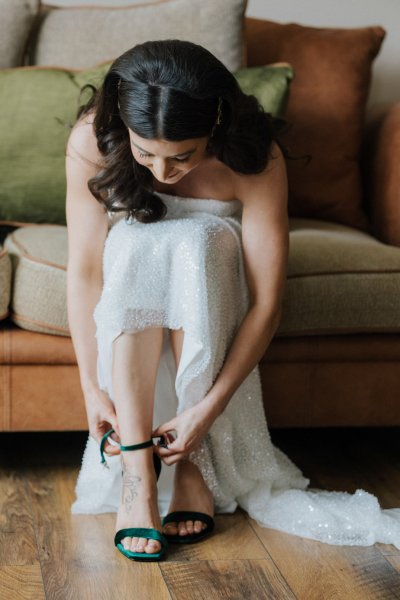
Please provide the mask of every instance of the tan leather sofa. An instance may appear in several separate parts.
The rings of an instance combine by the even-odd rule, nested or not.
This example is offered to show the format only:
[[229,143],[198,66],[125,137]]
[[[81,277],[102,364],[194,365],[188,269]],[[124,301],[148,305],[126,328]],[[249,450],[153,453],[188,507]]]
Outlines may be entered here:
[[[400,108],[391,106],[367,130],[364,114],[360,115],[359,147],[353,147],[353,168],[363,168],[364,176],[360,181],[361,207],[365,222],[348,213],[336,214],[331,200],[324,206],[313,204],[309,181],[315,176],[297,161],[289,164],[291,233],[291,255],[282,327],[272,341],[260,364],[267,421],[273,427],[380,426],[400,425],[400,403],[397,396],[400,385],[400,317],[396,292],[397,280],[400,276],[400,228],[398,159],[400,151]],[[70,337],[29,331],[18,327],[10,317],[0,322],[0,431],[78,430],[88,428],[74,353]],[[307,117],[310,131],[319,128],[328,147],[331,140],[310,114],[304,89],[304,71],[296,61],[296,50],[278,41],[286,34],[301,36],[305,30],[283,30],[281,25],[246,19],[246,38],[249,66],[281,60],[291,61],[297,71],[297,85],[293,85],[288,116],[296,125],[287,136],[292,153],[303,154],[310,150],[314,157],[313,169],[325,173],[316,156],[318,151],[325,161],[326,148],[304,144]],[[344,186],[336,195],[354,194],[355,179],[337,176]],[[321,196],[329,196],[337,181],[321,178]],[[345,149],[331,147],[329,151],[342,153],[345,171]],[[376,41],[376,47],[369,50],[370,62],[380,47]],[[376,28],[367,34],[383,38],[384,34]],[[338,34],[343,52],[352,39],[343,40]],[[344,125],[344,140],[355,135]],[[363,87],[368,89],[370,73],[367,68]],[[315,34],[323,37],[323,30],[313,29]],[[338,159],[327,156],[327,164]],[[267,30],[270,34],[269,43],[265,36]]]

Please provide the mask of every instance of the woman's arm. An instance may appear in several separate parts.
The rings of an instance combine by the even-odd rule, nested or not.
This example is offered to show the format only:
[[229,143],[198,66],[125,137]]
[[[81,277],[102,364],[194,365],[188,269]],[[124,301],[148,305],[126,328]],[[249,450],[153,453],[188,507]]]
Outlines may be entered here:
[[224,411],[232,395],[261,359],[278,327],[281,315],[283,294],[286,278],[289,247],[289,233],[287,209],[287,178],[284,158],[278,146],[274,143],[273,150],[274,159],[270,161],[265,171],[261,174],[241,176],[236,179],[237,196],[243,204],[242,223],[242,239],[244,264],[250,293],[250,307],[235,336],[218,377],[204,399],[215,418]]
[[95,336],[96,326],[92,315],[102,290],[102,253],[108,230],[108,222],[106,212],[89,190],[87,184],[88,180],[98,171],[100,159],[96,141],[91,124],[80,123],[74,126],[68,141],[66,159],[66,170],[67,184],[66,207],[68,239],[67,290],[68,317],[71,336],[77,360],[82,390],[84,395],[90,433],[95,439],[99,439],[111,425],[119,432],[113,405],[107,395],[99,389],[97,378],[97,345]]
[[103,245],[107,234],[107,217],[100,205],[87,188],[87,181],[96,173],[96,169],[87,157],[94,153],[90,146],[89,125],[82,124],[75,127],[70,136],[67,147],[66,164],[67,191],[66,198],[66,209],[68,241],[67,288],[68,317],[72,340],[79,368],[82,390],[97,386],[95,326],[92,315],[95,306],[100,296],[102,288],[102,274],[101,265]]

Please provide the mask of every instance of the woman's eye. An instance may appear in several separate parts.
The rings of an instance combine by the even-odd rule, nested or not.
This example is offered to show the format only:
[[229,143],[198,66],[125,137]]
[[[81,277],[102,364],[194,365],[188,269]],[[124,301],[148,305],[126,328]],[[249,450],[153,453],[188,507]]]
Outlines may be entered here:
[[[183,158],[178,158],[176,157],[173,159],[179,162],[185,162],[189,160],[190,156]],[[147,158],[151,155],[138,151],[139,156],[142,158]]]

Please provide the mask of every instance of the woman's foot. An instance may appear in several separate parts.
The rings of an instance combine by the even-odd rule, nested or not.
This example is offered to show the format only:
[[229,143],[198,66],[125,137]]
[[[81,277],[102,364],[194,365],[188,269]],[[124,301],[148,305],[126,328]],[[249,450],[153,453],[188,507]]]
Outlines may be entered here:
[[[123,476],[121,499],[116,524],[116,531],[125,528],[137,527],[152,528],[161,531],[161,521],[157,504],[157,479],[153,464],[153,448],[149,447],[133,452],[122,452]],[[124,537],[121,542],[124,548],[136,552],[157,553],[162,549],[159,541],[151,539],[134,537]]]
[[[212,493],[207,486],[200,471],[196,465],[190,461],[185,459],[178,462],[176,466],[174,481],[174,491],[168,513],[176,511],[185,510],[204,512],[212,517],[214,513],[214,502]],[[183,536],[194,533],[199,533],[208,526],[203,521],[198,521],[186,520],[188,521],[171,522],[166,524],[162,529],[162,533],[173,535],[179,534]]]

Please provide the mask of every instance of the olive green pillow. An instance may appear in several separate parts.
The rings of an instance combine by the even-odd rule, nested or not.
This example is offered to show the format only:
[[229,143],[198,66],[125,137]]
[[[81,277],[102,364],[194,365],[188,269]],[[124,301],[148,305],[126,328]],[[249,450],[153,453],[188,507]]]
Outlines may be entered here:
[[263,107],[266,112],[269,112],[275,116],[284,116],[289,96],[289,87],[294,75],[293,68],[287,63],[276,63],[265,66],[258,66],[240,69],[234,74],[240,86],[244,93],[254,95]]
[[100,83],[109,67],[109,62],[106,67],[102,66],[86,71],[76,71],[47,67],[26,67],[0,70],[0,221],[65,224],[65,147],[79,104],[79,90],[87,82]]
[[[79,99],[80,90],[87,82],[99,86],[112,63],[108,62],[86,70],[75,70],[50,67],[26,67],[0,70],[0,222],[65,224],[65,195],[66,191],[65,172],[65,147],[79,104],[87,100],[88,96]],[[293,73],[290,65],[281,64],[241,69],[235,75],[244,92],[256,95],[266,111],[275,114],[283,114]]]

